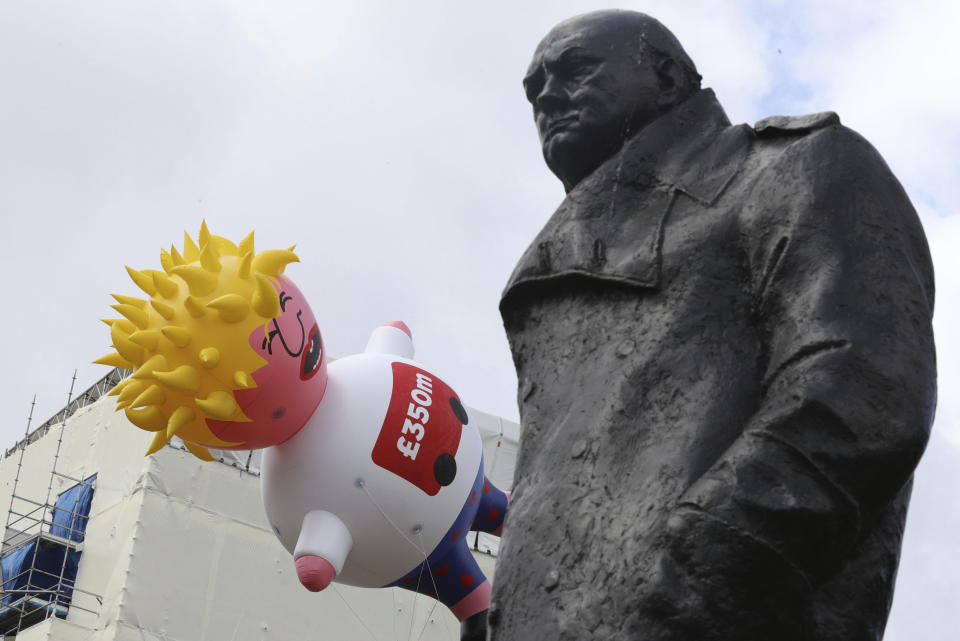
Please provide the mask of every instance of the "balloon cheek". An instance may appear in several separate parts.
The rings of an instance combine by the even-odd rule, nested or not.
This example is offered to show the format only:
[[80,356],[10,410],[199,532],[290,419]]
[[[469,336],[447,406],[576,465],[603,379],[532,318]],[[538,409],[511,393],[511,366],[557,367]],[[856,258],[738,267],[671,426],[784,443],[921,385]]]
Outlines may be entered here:
[[254,449],[282,443],[299,431],[313,413],[325,392],[326,382],[326,359],[321,336],[312,311],[298,289],[285,278],[282,290],[277,291],[284,309],[280,316],[255,329],[249,336],[249,344],[267,363],[252,373],[255,387],[236,391],[237,403],[251,422],[225,423],[207,420],[213,432],[232,436],[232,442],[245,441],[244,449]]

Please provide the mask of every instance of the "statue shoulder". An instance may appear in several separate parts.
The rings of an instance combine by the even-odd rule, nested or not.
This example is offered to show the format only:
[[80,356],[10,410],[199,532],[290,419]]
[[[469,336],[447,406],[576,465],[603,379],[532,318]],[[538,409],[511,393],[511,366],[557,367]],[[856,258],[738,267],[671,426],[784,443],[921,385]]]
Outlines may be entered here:
[[759,138],[769,138],[802,135],[834,125],[840,125],[839,116],[834,112],[828,111],[818,113],[795,116],[771,116],[758,121],[754,126],[754,130]]

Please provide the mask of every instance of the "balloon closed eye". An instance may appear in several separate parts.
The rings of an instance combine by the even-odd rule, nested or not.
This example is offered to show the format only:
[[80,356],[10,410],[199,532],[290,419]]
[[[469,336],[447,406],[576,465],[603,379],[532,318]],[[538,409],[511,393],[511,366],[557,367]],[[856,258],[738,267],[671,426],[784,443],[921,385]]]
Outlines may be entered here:
[[317,325],[315,324],[308,334],[307,347],[304,351],[302,356],[300,376],[301,380],[307,380],[316,374],[320,367],[323,349],[321,336]]

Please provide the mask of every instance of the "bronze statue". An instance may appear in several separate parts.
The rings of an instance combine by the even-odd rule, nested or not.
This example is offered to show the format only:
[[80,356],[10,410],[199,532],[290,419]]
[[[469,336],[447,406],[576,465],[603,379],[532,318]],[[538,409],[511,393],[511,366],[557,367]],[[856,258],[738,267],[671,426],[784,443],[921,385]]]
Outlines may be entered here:
[[913,470],[925,447],[935,405],[935,358],[931,325],[934,285],[929,251],[917,216],[902,188],[874,148],[830,113],[764,119],[753,126],[731,125],[711,89],[701,89],[696,67],[670,32],[650,16],[626,11],[602,11],[573,18],[556,26],[539,45],[524,81],[548,166],[564,183],[566,198],[520,260],[503,293],[501,310],[518,374],[522,436],[512,499],[495,580],[489,638],[498,641],[557,640],[730,641],[852,641],[881,640],[892,594]]

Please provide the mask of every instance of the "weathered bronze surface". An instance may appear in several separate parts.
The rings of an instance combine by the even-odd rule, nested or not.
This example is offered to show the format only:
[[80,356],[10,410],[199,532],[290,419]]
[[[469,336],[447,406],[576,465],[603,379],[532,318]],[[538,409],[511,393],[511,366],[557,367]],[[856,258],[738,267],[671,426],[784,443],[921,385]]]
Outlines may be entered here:
[[731,125],[711,89],[701,89],[696,69],[674,37],[653,18],[633,12],[607,11],[578,16],[555,27],[540,44],[524,81],[549,168],[562,180],[568,195],[520,260],[503,293],[501,309],[518,374],[522,436],[513,494],[495,579],[489,638],[496,640],[849,641],[881,639],[889,607],[914,467],[924,450],[935,406],[935,358],[931,325],[934,285],[929,251],[917,216],[901,186],[874,148],[831,113],[765,119],[753,126]]

